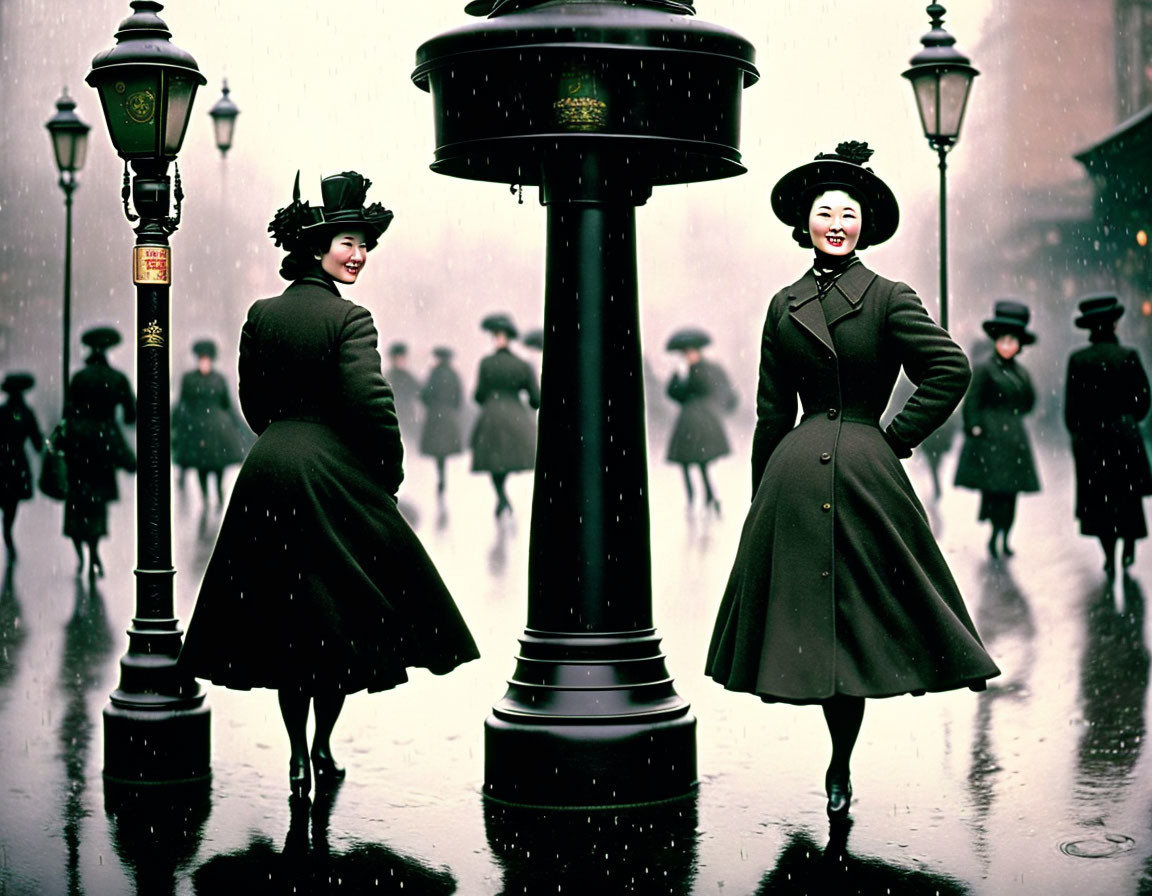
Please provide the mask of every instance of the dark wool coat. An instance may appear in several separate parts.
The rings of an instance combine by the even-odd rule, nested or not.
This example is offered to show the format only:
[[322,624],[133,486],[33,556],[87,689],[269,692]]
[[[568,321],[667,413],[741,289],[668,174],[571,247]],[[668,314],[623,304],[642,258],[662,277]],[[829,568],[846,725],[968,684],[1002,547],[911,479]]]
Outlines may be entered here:
[[135,472],[136,458],[126,439],[117,419],[117,408],[121,409],[124,424],[135,424],[136,404],[128,379],[122,372],[111,367],[103,352],[92,352],[86,362],[86,366],[74,375],[70,384],[62,445],[67,465],[68,493],[65,503],[63,532],[67,537],[91,540],[107,535],[107,504],[119,497],[116,475],[118,469]]
[[667,460],[679,464],[705,463],[729,453],[730,448],[721,416],[735,409],[737,398],[724,371],[718,364],[702,359],[690,366],[685,379],[676,374],[668,384],[667,395],[682,406],[669,441]]
[[1141,498],[1152,493],[1152,475],[1139,423],[1150,411],[1149,382],[1137,351],[1120,345],[1113,338],[1102,337],[1070,355],[1066,380],[1065,421],[1071,436],[1076,475],[1076,514],[1084,535],[1140,538],[1148,535]]
[[463,435],[461,419],[461,412],[463,401],[463,387],[459,376],[447,361],[442,361],[434,366],[420,392],[420,399],[425,407],[425,419],[420,442],[420,453],[429,456],[442,458],[463,452]]
[[[536,419],[532,409],[539,408],[540,396],[536,375],[528,363],[504,347],[481,360],[474,398],[482,407],[471,435],[472,471],[505,473],[533,469],[535,460],[536,436]],[[521,392],[527,395],[528,406],[521,399]]]
[[[871,697],[981,686],[999,671],[985,651],[900,460],[946,419],[961,399],[970,375],[965,354],[929,316],[909,286],[883,279],[858,262],[849,267],[821,300],[812,271],[771,299],[763,331],[752,464],[754,495],[709,647],[706,673],[729,689],[757,694],[763,699],[802,703],[824,700],[838,694]],[[902,367],[917,389],[883,432],[878,425]],[[798,396],[804,410],[796,424]]]
[[227,382],[219,372],[213,370],[206,374],[193,369],[182,376],[179,399],[172,412],[172,442],[173,462],[177,467],[218,471],[243,460],[245,448],[241,429],[244,425],[235,415]]
[[391,390],[382,375],[376,332],[369,311],[340,297],[329,279],[308,276],[291,284],[281,296],[257,301],[249,311],[240,340],[240,399],[245,418],[259,436],[239,472],[201,588],[180,659],[188,673],[233,688],[286,688],[307,693],[381,691],[407,680],[406,666],[422,666],[440,674],[478,656],[474,641],[430,558],[397,509],[395,496],[402,479],[402,450]]
[[962,409],[965,438],[955,476],[955,485],[986,492],[1011,493],[1039,491],[1040,486],[1028,435],[1022,417],[1031,412],[1035,404],[1035,391],[1027,371],[1014,359],[1005,360],[994,353],[990,358],[976,366]]
[[14,504],[33,497],[33,479],[25,447],[26,441],[38,453],[43,451],[44,437],[34,413],[26,403],[21,395],[13,395],[0,409],[0,505]]

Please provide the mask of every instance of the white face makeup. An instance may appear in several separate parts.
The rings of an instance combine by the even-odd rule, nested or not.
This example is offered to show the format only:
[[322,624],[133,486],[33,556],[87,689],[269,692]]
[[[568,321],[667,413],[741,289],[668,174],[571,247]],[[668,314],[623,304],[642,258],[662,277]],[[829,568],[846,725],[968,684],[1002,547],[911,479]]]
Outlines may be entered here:
[[808,229],[814,248],[819,251],[831,255],[843,256],[853,252],[860,238],[862,223],[861,205],[843,190],[830,190],[816,197],[809,214]]
[[329,248],[321,258],[321,264],[324,270],[338,282],[350,284],[355,282],[366,261],[368,249],[365,232],[358,229],[338,232],[333,238]]

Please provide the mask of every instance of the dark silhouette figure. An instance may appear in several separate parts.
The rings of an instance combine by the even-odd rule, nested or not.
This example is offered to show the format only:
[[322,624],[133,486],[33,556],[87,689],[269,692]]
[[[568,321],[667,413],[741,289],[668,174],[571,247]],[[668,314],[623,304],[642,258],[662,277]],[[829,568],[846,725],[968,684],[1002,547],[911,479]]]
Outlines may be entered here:
[[[909,286],[879,276],[863,265],[854,251],[887,240],[897,228],[899,208],[890,188],[864,164],[872,153],[865,144],[846,143],[785,175],[772,190],[773,212],[791,228],[799,245],[816,249],[813,267],[771,299],[763,329],[752,458],[753,498],[709,646],[705,672],[728,689],[756,694],[762,701],[821,705],[829,733],[832,755],[824,777],[828,816],[845,817],[851,802],[850,762],[868,698],[970,687],[979,691],[998,671],[981,642],[901,461],[953,412],[971,377],[965,354],[931,318]],[[901,367],[917,388],[885,428],[879,421],[891,398]]]
[[[441,675],[478,656],[474,641],[433,563],[397,508],[403,453],[391,390],[382,374],[377,332],[368,310],[341,297],[336,283],[353,284],[393,215],[377,203],[363,207],[369,180],[349,171],[323,179],[324,209],[313,209],[299,200],[298,179],[292,204],[278,212],[269,229],[288,251],[280,275],[292,282],[282,295],[254,302],[241,333],[239,361],[241,408],[258,439],[242,466],[203,580],[180,658],[184,672],[235,689],[276,688],[290,747],[289,785],[297,799],[309,794],[314,771],[319,789],[330,787],[345,775],[331,753],[331,735],[348,693],[385,690],[407,681],[407,667],[421,666]],[[316,719],[310,749],[306,726],[311,709]]]
[[708,463],[729,453],[730,447],[721,417],[735,409],[737,399],[726,374],[719,365],[702,357],[703,348],[712,341],[705,331],[692,328],[678,331],[668,340],[667,350],[681,353],[687,368],[684,376],[677,372],[668,383],[667,395],[681,406],[668,444],[667,461],[681,465],[688,504],[692,506],[695,495],[689,468],[696,466],[704,491],[705,509],[720,514],[721,505],[714,492],[708,473]]
[[124,424],[133,425],[136,419],[135,399],[126,375],[110,365],[105,352],[122,341],[119,332],[110,327],[98,327],[83,333],[81,341],[92,349],[84,368],[72,376],[64,417],[63,448],[67,464],[68,488],[64,516],[64,534],[73,541],[78,561],[77,575],[84,571],[83,545],[88,546],[89,578],[103,576],[103,567],[99,552],[99,541],[108,534],[107,505],[119,497],[117,470],[136,472],[136,458],[121,429],[117,416],[118,408]]
[[450,348],[441,346],[433,349],[436,361],[419,393],[419,398],[425,408],[424,425],[421,432],[420,453],[435,459],[437,472],[437,495],[443,495],[446,488],[446,462],[448,457],[462,453],[464,448],[461,419],[461,411],[463,404],[463,388],[461,380],[451,363],[453,353]]
[[407,451],[411,452],[419,443],[421,428],[421,418],[420,383],[408,368],[408,345],[403,342],[395,342],[390,345],[388,352],[389,365],[384,374],[385,379],[392,388],[402,441]]
[[1022,418],[1034,409],[1036,395],[1030,376],[1015,358],[1022,347],[1035,342],[1035,336],[1027,330],[1030,313],[1026,306],[1012,299],[995,302],[994,316],[983,323],[984,330],[994,342],[994,351],[988,359],[975,366],[972,382],[963,403],[963,422],[966,436],[957,467],[954,484],[982,492],[978,519],[988,520],[992,528],[987,550],[993,558],[1012,556],[1009,535],[1015,519],[1018,493],[1039,492],[1040,484],[1028,436]]
[[1125,310],[1113,294],[1087,296],[1079,302],[1080,313],[1075,325],[1088,330],[1090,345],[1075,351],[1069,359],[1066,382],[1064,418],[1071,437],[1076,476],[1076,515],[1083,535],[1098,537],[1105,555],[1104,569],[1110,577],[1115,571],[1115,547],[1118,539],[1123,541],[1122,562],[1125,568],[1134,562],[1136,540],[1148,536],[1142,498],[1152,493],[1152,475],[1140,426],[1150,409],[1149,381],[1137,351],[1120,345],[1115,332],[1116,322]]
[[197,360],[197,368],[184,374],[181,380],[179,399],[172,412],[172,439],[173,461],[181,470],[181,484],[184,470],[196,469],[204,505],[208,506],[210,481],[215,479],[215,496],[219,507],[224,501],[222,477],[225,469],[244,460],[245,447],[242,435],[245,426],[236,416],[231,398],[231,391],[225,379],[213,366],[218,352],[213,340],[199,340],[191,348]]
[[540,407],[540,393],[537,377],[528,363],[511,352],[509,345],[519,334],[510,316],[498,313],[484,317],[481,326],[492,334],[495,351],[481,360],[474,399],[482,407],[471,434],[472,471],[490,473],[497,498],[495,513],[497,519],[513,510],[504,487],[509,473],[534,469],[536,444],[536,421],[533,410]]
[[0,512],[2,512],[3,536],[9,562],[14,561],[17,555],[13,534],[13,528],[19,503],[33,497],[33,478],[25,447],[26,442],[39,454],[43,451],[44,437],[33,410],[26,403],[24,393],[34,385],[34,377],[27,373],[10,373],[4,379],[0,387],[8,396],[6,403],[0,406]]

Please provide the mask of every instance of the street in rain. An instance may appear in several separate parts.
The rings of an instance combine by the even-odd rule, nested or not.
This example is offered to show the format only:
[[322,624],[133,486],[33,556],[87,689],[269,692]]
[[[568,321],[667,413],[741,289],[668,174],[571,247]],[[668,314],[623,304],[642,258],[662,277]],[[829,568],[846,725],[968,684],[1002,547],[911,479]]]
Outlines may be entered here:
[[[8,114],[0,139],[0,474],[6,555],[0,604],[0,894],[260,893],[1111,894],[1152,894],[1152,755],[1145,749],[1150,661],[1145,601],[1152,565],[1143,527],[1152,317],[1147,150],[1152,131],[1152,1],[1110,0],[1035,4],[697,0],[574,0],[312,4],[0,0],[0,98]],[[831,569],[866,567],[875,578],[946,564],[963,607],[935,580],[954,631],[975,631],[997,671],[867,701],[848,776],[839,776],[819,698],[718,683],[714,628],[741,570],[809,568],[772,552],[809,517],[783,510],[812,483],[780,466],[805,433],[837,432],[840,442],[810,461],[837,489],[813,518],[839,522]],[[336,562],[367,570],[377,524],[405,546],[403,580],[422,584],[396,606],[455,636],[459,656],[426,655],[349,693],[327,744],[297,762],[288,706],[261,680],[262,666],[287,666],[273,614],[206,597],[200,583],[277,581],[322,553],[336,604],[362,585]],[[771,461],[762,451],[774,401],[762,352],[777,334],[782,358],[799,329],[764,329],[770,302],[802,321],[799,282],[846,309],[804,333],[812,355],[856,364],[845,336],[883,287],[899,307],[859,382],[792,413]],[[372,315],[346,318],[343,362],[377,385],[376,355],[399,421],[364,403],[391,441],[362,447],[318,422],[352,400],[306,379],[310,357],[266,351],[279,305],[249,306],[291,288],[332,310],[334,288]],[[197,87],[186,132],[173,151],[113,146],[118,130],[155,121],[156,90],[114,68],[118,39],[180,49],[162,90]],[[952,361],[955,412],[909,453],[902,441],[943,375],[900,342],[909,325]],[[951,129],[918,110],[914,79],[938,61],[973,80]],[[507,63],[499,41],[572,37],[559,23],[592,16],[602,46]],[[198,664],[260,659],[230,686],[178,677],[174,658],[197,611]],[[252,502],[255,478],[271,469],[271,435],[309,449],[292,461],[309,487]],[[798,169],[818,177],[835,226],[791,219],[782,178]],[[851,388],[903,360],[904,372],[880,421],[851,413]],[[562,135],[494,137],[528,97],[547,94]],[[341,460],[363,449],[384,467],[402,438],[403,482],[360,476]],[[844,529],[881,469],[883,527]],[[1096,468],[1079,423],[1122,405]],[[281,517],[321,519],[309,538],[271,545]],[[771,616],[797,632],[821,618],[816,599]],[[834,263],[843,232],[860,242],[860,265]],[[1093,492],[1127,491],[1121,523]],[[754,503],[753,477],[778,489],[777,507]],[[889,631],[888,655],[914,649],[908,631]],[[772,512],[774,542],[744,547]],[[803,368],[784,384],[825,397]],[[853,191],[868,191],[862,227],[851,223]],[[560,146],[588,146],[574,175]],[[296,278],[278,274],[287,250],[302,266]]]

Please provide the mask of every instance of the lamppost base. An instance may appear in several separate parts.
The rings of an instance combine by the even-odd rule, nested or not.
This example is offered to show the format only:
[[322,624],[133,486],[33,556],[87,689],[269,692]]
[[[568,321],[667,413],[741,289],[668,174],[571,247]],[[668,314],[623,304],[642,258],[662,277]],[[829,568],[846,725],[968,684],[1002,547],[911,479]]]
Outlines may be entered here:
[[211,775],[210,726],[210,709],[204,705],[202,696],[190,706],[187,699],[167,699],[159,695],[149,695],[155,702],[138,702],[130,706],[117,702],[114,693],[113,703],[104,709],[104,781],[126,784],[169,784],[207,780]]
[[677,798],[693,792],[697,783],[696,744],[696,720],[685,707],[682,717],[651,723],[637,717],[619,723],[591,720],[514,721],[491,714],[485,724],[485,772],[484,795],[490,799],[519,806],[546,808],[589,808],[647,804]]

